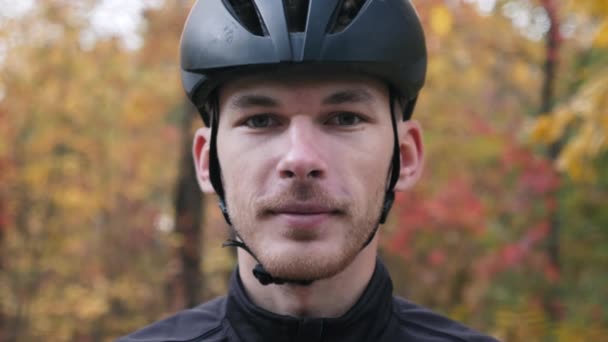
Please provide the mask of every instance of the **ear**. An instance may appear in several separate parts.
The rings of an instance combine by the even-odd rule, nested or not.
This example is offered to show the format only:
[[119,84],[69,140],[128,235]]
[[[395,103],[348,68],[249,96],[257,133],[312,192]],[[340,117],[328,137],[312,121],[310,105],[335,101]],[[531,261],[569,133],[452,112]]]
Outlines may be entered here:
[[422,140],[422,132],[420,124],[416,120],[398,121],[397,129],[400,157],[400,171],[399,178],[395,186],[395,191],[405,191],[411,188],[418,180],[422,174],[424,161],[424,150]]
[[210,139],[209,141],[210,133],[210,129],[206,127],[202,127],[196,131],[193,142],[193,157],[195,165],[196,175],[199,186],[202,191],[206,193],[213,193],[215,192],[210,181],[209,172],[209,161]]

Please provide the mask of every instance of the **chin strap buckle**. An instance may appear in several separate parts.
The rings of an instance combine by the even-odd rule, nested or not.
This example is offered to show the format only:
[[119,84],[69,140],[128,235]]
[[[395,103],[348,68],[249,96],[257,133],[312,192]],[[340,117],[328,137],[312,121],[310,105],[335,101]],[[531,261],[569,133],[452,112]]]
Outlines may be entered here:
[[[285,279],[274,277],[268,272],[264,268],[262,264],[258,262],[252,271],[254,276],[261,284],[265,286],[271,284],[281,285],[286,284],[290,284],[302,286],[308,286],[312,284],[314,280],[299,280]],[[258,260],[256,256],[255,255],[246,244],[240,241],[229,239],[221,246],[226,247],[236,247],[241,248],[248,252],[254,259]]]
[[254,268],[252,272],[255,277],[262,285],[266,285],[273,284],[281,285],[285,283],[282,279],[275,278],[266,271],[261,264],[258,263]]

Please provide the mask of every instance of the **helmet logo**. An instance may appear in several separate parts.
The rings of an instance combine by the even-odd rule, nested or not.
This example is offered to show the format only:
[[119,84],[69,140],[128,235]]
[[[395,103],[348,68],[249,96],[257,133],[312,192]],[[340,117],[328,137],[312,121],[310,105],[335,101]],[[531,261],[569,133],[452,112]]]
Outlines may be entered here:
[[227,44],[231,44],[234,40],[234,31],[233,27],[226,25],[223,30],[224,39]]

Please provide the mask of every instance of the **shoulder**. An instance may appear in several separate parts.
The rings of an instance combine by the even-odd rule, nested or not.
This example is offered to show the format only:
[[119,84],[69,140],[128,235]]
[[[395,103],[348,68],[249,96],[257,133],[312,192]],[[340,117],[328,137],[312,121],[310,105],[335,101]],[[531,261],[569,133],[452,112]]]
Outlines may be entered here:
[[220,337],[224,328],[223,323],[225,315],[225,307],[226,297],[220,297],[202,304],[194,308],[178,312],[177,314],[147,326],[129,335],[119,338],[116,342],[159,342],[172,341],[176,342],[185,341],[215,341],[214,337],[218,337],[218,341],[221,341]]
[[491,342],[496,342],[497,340],[493,338],[475,331],[465,326],[446,317],[399,297],[393,297],[393,308],[394,314],[401,328],[406,331],[408,336],[416,340],[425,341]]

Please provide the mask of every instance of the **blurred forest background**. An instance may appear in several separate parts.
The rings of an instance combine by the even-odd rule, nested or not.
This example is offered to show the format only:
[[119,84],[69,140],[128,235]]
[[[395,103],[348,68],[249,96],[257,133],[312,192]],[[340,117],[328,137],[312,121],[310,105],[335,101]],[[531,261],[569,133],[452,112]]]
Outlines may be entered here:
[[[18,1],[0,0],[0,341],[109,341],[178,310],[223,294],[234,262],[233,251],[220,248],[227,232],[213,196],[201,196],[193,180],[189,149],[192,130],[202,124],[184,97],[179,78],[178,46],[182,25],[193,1],[30,0]],[[415,2],[426,29],[430,59],[428,80],[415,115],[425,129],[428,160],[424,178],[412,193],[400,194],[388,224],[381,229],[381,254],[391,270],[397,293],[506,341],[607,341],[608,333],[608,0],[419,0]]]

